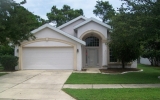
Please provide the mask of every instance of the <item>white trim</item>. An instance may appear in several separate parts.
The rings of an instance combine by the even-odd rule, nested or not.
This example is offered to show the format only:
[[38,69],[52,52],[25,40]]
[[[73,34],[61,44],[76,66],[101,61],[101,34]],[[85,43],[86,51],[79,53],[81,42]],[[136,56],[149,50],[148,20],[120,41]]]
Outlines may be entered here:
[[32,33],[33,33],[33,34],[38,32],[39,31],[40,31],[45,28],[49,28],[67,37],[81,44],[85,45],[87,44],[83,41],[67,33],[65,33],[65,32],[58,29],[48,24],[45,24],[36,29],[30,32]]
[[89,19],[81,23],[74,27],[74,29],[77,29],[82,26],[92,21],[97,23],[109,29],[111,29],[111,26],[104,23],[94,18],[89,18]]
[[76,18],[62,25],[56,28],[60,29],[66,26],[67,26],[72,23],[80,19],[82,19],[86,20],[88,19],[83,16],[80,16]]

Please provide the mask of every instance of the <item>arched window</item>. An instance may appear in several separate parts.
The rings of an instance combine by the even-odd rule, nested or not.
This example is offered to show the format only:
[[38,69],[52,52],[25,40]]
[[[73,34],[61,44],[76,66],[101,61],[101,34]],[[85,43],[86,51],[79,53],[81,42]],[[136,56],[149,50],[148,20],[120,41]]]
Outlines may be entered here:
[[99,45],[99,39],[93,36],[91,36],[85,39],[86,45],[86,46],[91,47],[98,47]]

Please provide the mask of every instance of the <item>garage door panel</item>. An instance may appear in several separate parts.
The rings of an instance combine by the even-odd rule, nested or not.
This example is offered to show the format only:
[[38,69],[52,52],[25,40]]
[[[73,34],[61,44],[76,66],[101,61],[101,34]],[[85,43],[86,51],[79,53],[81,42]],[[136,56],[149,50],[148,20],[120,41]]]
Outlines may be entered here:
[[23,69],[73,69],[73,48],[23,48]]

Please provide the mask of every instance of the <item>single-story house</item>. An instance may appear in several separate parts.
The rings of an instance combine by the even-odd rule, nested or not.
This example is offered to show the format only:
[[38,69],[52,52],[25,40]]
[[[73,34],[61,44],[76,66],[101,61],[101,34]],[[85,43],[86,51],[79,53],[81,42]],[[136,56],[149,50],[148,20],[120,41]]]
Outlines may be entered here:
[[[110,35],[109,30],[112,28],[108,25],[94,18],[86,18],[82,16],[80,16],[58,27],[57,28],[48,24],[43,25],[40,27],[32,31],[36,38],[35,40],[26,41],[22,42],[20,46],[15,47],[15,56],[19,56],[19,63],[17,67],[16,65],[16,69],[20,70],[27,69],[65,69],[76,70],[80,70],[83,68],[101,68],[102,66],[115,67],[121,67],[121,66],[117,59],[115,59],[112,55],[112,51],[108,46],[106,43],[107,39],[109,39]],[[136,62],[131,62],[133,63],[128,64],[128,67],[134,68],[138,66]]]

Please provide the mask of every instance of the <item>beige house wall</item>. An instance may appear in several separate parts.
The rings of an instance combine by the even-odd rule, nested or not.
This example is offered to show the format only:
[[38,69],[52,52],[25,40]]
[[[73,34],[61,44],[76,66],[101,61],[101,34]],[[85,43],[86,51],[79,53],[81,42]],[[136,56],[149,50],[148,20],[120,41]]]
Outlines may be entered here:
[[84,19],[80,19],[76,21],[61,29],[63,31],[73,36],[76,36],[74,29],[74,25],[75,26],[85,21]]
[[102,34],[103,34],[104,37],[102,37],[106,39],[107,37],[107,28],[101,25],[94,22],[90,22],[84,25],[79,28],[78,27],[77,37],[80,38],[82,34],[86,32],[87,31],[92,30],[100,32]]

